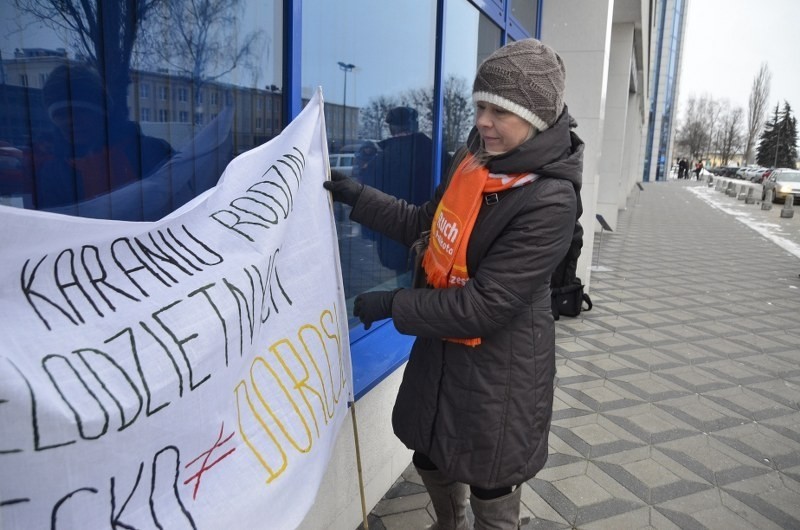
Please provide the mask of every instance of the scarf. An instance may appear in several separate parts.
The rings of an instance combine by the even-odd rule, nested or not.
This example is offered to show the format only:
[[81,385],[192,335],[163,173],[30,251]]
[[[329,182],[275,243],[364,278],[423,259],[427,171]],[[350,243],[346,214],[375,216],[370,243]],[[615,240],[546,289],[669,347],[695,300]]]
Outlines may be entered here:
[[[473,155],[468,154],[456,169],[433,217],[429,246],[424,255],[422,265],[429,283],[435,288],[464,287],[469,278],[469,272],[467,268],[467,249],[470,236],[485,196],[530,183],[537,177],[533,174],[491,175],[487,167],[475,164]],[[475,346],[481,343],[481,338],[445,339],[450,341]]]

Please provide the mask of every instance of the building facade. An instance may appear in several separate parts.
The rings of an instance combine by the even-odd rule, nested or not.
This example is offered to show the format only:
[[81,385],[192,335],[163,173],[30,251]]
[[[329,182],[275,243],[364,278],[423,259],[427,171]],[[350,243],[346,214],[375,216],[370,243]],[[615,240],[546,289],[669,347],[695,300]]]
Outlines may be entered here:
[[[118,130],[132,131],[127,140],[139,145],[138,178],[146,179],[172,157],[213,150],[216,163],[199,168],[188,190],[169,203],[172,210],[211,187],[231,158],[274,137],[296,116],[317,86],[323,88],[329,151],[351,151],[361,160],[390,137],[386,113],[396,107],[413,108],[417,132],[431,140],[426,173],[399,181],[367,181],[410,200],[434,189],[452,151],[464,141],[472,125],[471,84],[480,61],[510,40],[537,37],[557,50],[565,62],[567,74],[566,105],[578,124],[577,133],[586,143],[582,192],[584,244],[577,275],[590,286],[594,235],[599,229],[598,214],[614,229],[618,215],[638,182],[665,180],[664,164],[670,157],[686,0],[396,0],[388,3],[369,0],[232,0],[224,17],[205,19],[174,12],[150,13],[142,19],[134,39],[118,42],[65,29],[64,16],[87,21],[79,3],[68,0],[62,5],[79,8],[48,18],[22,8],[8,7],[2,44],[0,143],[14,149],[15,157],[0,169],[0,198],[8,205],[115,219],[113,212],[86,212],[80,207],[88,198],[86,176],[70,169],[57,182],[43,169],[66,148],[78,152],[80,132],[73,119],[88,109],[110,145]],[[351,319],[350,334],[361,440],[361,462],[368,509],[379,500],[410,461],[410,453],[394,438],[388,417],[413,338],[400,335],[389,322],[366,330]],[[381,239],[350,225],[345,214],[337,219],[345,294],[349,306],[360,291],[410,285],[410,272],[387,259]],[[307,518],[306,528],[355,528],[362,516],[352,438],[343,430],[322,489],[326,491]],[[101,81],[102,89],[77,76],[78,66],[91,68]],[[113,177],[93,184],[94,194],[114,194]],[[74,121],[70,131],[54,123],[67,109]],[[145,147],[156,142],[168,150],[152,157]],[[56,83],[50,76],[61,66],[69,72]],[[135,220],[149,220],[143,211]]]
[[652,49],[650,63],[652,84],[649,96],[648,125],[644,146],[644,165],[641,179],[646,182],[668,180],[672,163],[673,143],[678,115],[678,91],[682,45],[686,24],[687,0],[669,0],[658,3],[653,14],[654,45]]

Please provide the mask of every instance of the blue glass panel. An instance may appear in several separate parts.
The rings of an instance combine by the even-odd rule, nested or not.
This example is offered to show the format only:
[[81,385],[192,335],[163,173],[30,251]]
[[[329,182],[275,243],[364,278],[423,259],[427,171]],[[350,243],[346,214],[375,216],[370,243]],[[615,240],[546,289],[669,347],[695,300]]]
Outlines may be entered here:
[[[304,0],[302,14],[302,57],[301,82],[305,100],[318,85],[323,89],[331,168],[409,202],[419,204],[430,199],[433,187],[433,145],[432,141],[436,0],[401,0],[390,2],[375,2],[371,0]],[[410,285],[409,256],[407,247],[351,222],[349,206],[335,204],[335,210],[345,291],[350,315],[355,296],[363,291],[387,289]],[[357,326],[357,320],[351,319],[351,326]]]
[[262,143],[281,131],[281,4],[271,0],[182,0],[135,2],[107,0],[48,2],[21,0],[3,4],[0,20],[0,47],[2,62],[0,141],[16,158],[11,168],[0,167],[0,201],[12,205],[87,217],[136,221],[159,219],[215,184],[231,157]]

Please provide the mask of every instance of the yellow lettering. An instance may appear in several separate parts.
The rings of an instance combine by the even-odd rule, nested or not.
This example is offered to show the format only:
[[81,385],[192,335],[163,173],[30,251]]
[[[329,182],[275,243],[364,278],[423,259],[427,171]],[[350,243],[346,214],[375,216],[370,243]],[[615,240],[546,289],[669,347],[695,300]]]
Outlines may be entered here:
[[[297,330],[297,338],[302,345],[303,353],[287,337],[276,341],[267,349],[272,356],[271,362],[261,356],[254,358],[250,366],[250,381],[240,381],[234,389],[240,435],[268,475],[267,485],[286,470],[288,463],[285,442],[299,453],[310,453],[314,439],[309,423],[313,421],[317,438],[321,436],[317,418],[320,413],[326,425],[334,416],[348,378],[339,329],[338,315],[335,304],[333,312],[326,309],[319,314],[319,327],[306,323]],[[324,358],[328,373],[324,377],[320,366]],[[293,392],[298,393],[306,407],[301,407]],[[249,389],[254,390],[257,400],[251,399]],[[258,436],[262,430],[266,437]]]
[[[250,398],[245,381],[241,381],[234,390],[236,401],[239,431],[242,438],[260,463],[268,473],[267,483],[271,482],[281,474],[287,468],[287,460],[286,455],[270,429],[259,413],[256,410]],[[248,408],[254,417],[259,423],[274,445],[274,449],[279,455],[279,463],[277,466],[277,470],[267,462],[268,458],[263,455],[249,437],[244,427],[242,420],[242,409],[240,405],[239,387],[244,387],[244,398],[246,399]],[[270,452],[268,447],[265,452]]]
[[[324,407],[325,409],[324,401],[319,394],[320,393],[307,384],[310,378],[308,369],[293,344],[287,339],[283,339],[270,346],[269,350],[275,357],[291,380],[293,389],[298,391],[309,412],[314,423],[316,435],[319,437],[319,428],[314,411],[313,407],[306,395],[305,390],[315,396],[320,403],[323,410],[321,415],[325,416]],[[289,352],[285,355],[281,355],[280,350],[283,345]],[[289,364],[293,358],[296,362],[292,362],[293,368]]]
[[[253,361],[250,371],[251,377],[251,383],[260,402],[284,436],[297,451],[303,453],[309,452],[312,446],[312,437],[308,425],[297,404],[294,400],[276,372],[263,357],[256,357]],[[271,379],[265,377],[264,382],[268,385],[273,379],[275,384],[279,387],[281,392],[272,392],[267,395],[277,398],[281,394],[286,397],[291,407],[277,405],[278,410],[287,412],[292,409],[295,413],[296,417],[302,425],[302,429],[292,429],[298,431],[304,431],[307,439],[306,445],[302,446],[289,431],[287,426],[276,413],[264,397],[264,393],[261,392],[260,385],[256,378],[257,365],[262,365],[271,376]],[[291,419],[289,414],[283,414],[284,419]]]
[[[332,370],[330,366],[330,360],[327,347],[325,350],[329,368],[329,374],[332,388],[334,404],[338,404],[340,399],[342,390],[345,388],[347,379],[350,376],[345,374],[345,364],[343,354],[344,354],[338,332],[338,314],[334,304],[334,311],[324,310],[320,316],[320,325],[326,337],[335,341],[337,350],[337,354],[336,358],[338,365],[338,370]],[[338,371],[338,389],[334,379],[334,371]],[[325,324],[332,324],[333,331],[329,331]]]

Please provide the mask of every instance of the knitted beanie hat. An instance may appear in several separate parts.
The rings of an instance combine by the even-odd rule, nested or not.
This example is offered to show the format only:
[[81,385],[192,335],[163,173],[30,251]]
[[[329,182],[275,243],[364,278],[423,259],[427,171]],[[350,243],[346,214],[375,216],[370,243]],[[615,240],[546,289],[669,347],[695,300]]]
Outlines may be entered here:
[[388,124],[403,125],[409,125],[417,120],[418,114],[415,109],[408,107],[394,107],[388,111],[385,120]]
[[479,67],[473,86],[473,102],[482,101],[496,105],[517,115],[529,122],[541,132],[555,123],[563,110],[565,83],[565,68],[562,60],[553,49],[534,38],[530,38],[510,43],[491,54]]
[[62,64],[55,68],[49,75],[42,89],[42,95],[45,107],[52,119],[55,112],[66,108],[91,110],[103,114],[108,103],[108,98],[101,79],[95,70],[82,64]]

